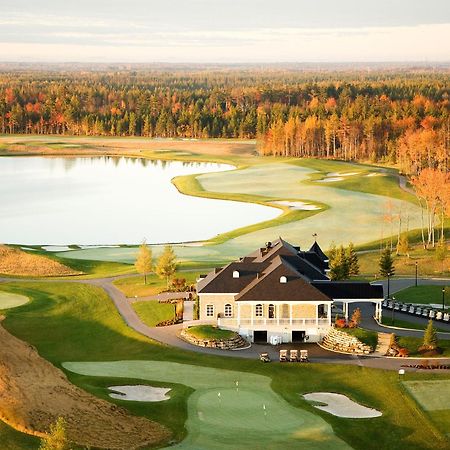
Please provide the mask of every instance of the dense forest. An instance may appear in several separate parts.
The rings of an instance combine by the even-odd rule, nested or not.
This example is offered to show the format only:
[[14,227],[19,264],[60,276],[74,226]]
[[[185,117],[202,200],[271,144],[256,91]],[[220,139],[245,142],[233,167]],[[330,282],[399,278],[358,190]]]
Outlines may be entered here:
[[361,71],[306,71],[276,68],[257,69],[253,68],[242,69],[222,68],[211,70],[75,70],[69,71],[3,70],[0,74],[0,133],[15,133],[204,138],[257,138],[259,152],[264,155],[307,156],[398,163],[405,173],[414,174],[427,167],[448,172],[450,140],[449,91],[449,72],[445,69],[438,70],[412,69]]

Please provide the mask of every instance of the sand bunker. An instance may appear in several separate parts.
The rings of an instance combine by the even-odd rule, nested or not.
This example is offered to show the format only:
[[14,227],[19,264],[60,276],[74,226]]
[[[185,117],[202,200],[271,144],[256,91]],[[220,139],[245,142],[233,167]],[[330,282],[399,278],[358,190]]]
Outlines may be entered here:
[[319,180],[316,181],[319,182],[326,183],[329,182],[333,182],[340,181],[344,179],[343,177],[328,177],[330,178],[326,178]]
[[42,249],[49,252],[59,252],[70,251],[71,249],[70,247],[66,246],[53,245],[49,245],[47,246],[43,246]]
[[29,298],[25,296],[7,292],[4,292],[0,291],[0,310],[5,309],[7,309],[17,307],[25,304],[29,302]]
[[378,417],[382,415],[380,411],[360,405],[342,394],[321,392],[311,393],[303,395],[306,400],[314,402],[319,402],[325,405],[312,405],[316,408],[322,410],[339,417],[346,418],[371,418]]
[[376,172],[372,172],[368,174],[365,176],[370,177],[381,176],[383,174]]
[[70,383],[63,372],[38,355],[33,347],[11,335],[0,324],[0,399],[0,419],[18,431],[42,437],[61,415],[65,420],[68,439],[84,448],[133,449],[160,443],[168,439],[171,433],[161,425],[141,417],[130,415],[126,410],[106,401],[99,399]]
[[133,401],[150,402],[157,402],[166,400],[170,399],[170,396],[166,394],[170,391],[170,388],[159,388],[146,385],[125,385],[121,386],[110,386],[109,389],[115,392],[108,395],[113,398],[123,400]]
[[307,203],[300,201],[276,201],[272,202],[272,203],[283,206],[287,206],[289,209],[296,210],[320,210],[321,208],[313,204]]

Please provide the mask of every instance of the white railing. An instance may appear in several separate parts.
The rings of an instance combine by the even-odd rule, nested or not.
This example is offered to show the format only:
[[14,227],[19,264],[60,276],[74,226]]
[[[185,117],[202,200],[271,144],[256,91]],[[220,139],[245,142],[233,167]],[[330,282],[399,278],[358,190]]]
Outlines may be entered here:
[[248,326],[260,326],[264,325],[273,326],[280,325],[284,326],[288,325],[305,326],[311,326],[320,325],[318,326],[328,325],[328,319],[302,318],[295,318],[291,319],[287,318],[274,319],[264,318],[254,318],[253,320],[249,318],[241,318],[238,322],[238,318],[218,318],[218,326],[239,326],[243,327]]

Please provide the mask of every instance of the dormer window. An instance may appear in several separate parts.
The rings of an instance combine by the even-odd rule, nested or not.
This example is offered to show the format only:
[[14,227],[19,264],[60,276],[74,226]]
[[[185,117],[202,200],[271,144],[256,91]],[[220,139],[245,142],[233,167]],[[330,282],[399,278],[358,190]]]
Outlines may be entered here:
[[281,282],[279,283],[287,283],[287,277],[285,276],[281,276],[279,281]]
[[240,274],[239,275],[239,271],[235,270],[234,272],[233,270],[233,278],[239,278]]

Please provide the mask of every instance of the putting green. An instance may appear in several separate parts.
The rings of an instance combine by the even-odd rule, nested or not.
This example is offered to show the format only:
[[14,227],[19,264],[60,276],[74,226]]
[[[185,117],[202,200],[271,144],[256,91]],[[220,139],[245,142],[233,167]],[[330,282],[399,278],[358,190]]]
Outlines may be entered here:
[[262,375],[167,362],[149,361],[116,361],[114,362],[68,362],[62,364],[66,369],[76,373],[90,376],[121,377],[182,384],[192,387],[195,391],[188,400],[187,438],[174,448],[182,450],[249,449],[319,449],[350,449],[347,444],[335,436],[330,425],[318,416],[290,405],[270,388],[271,379]]
[[6,309],[13,308],[26,304],[29,300],[29,298],[25,296],[12,293],[8,292],[0,291],[0,310]]
[[407,381],[403,383],[408,391],[416,400],[425,411],[450,410],[450,380],[429,380],[427,381]]
[[407,381],[402,383],[408,392],[427,413],[436,426],[445,434],[450,437],[450,380],[446,379],[441,380]]

